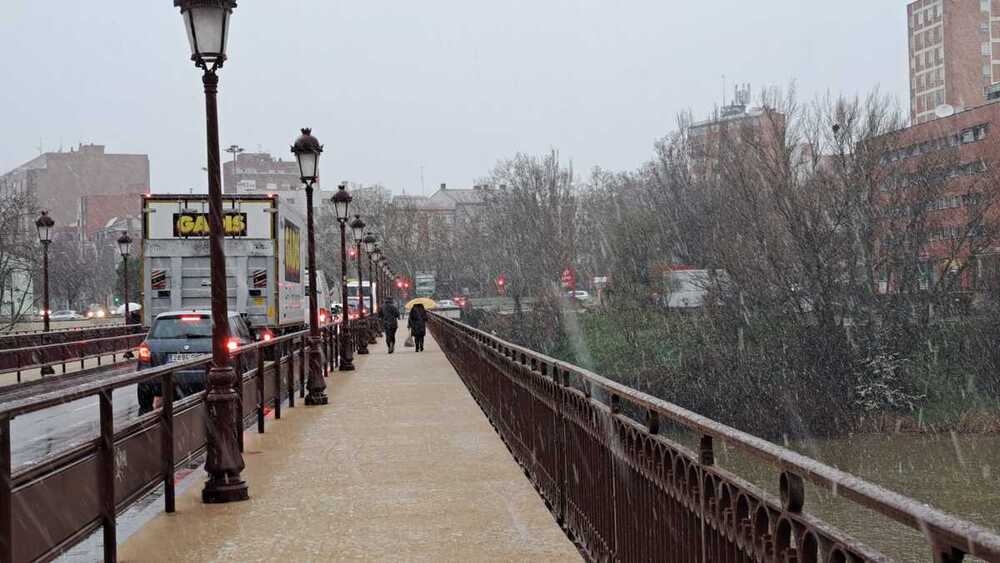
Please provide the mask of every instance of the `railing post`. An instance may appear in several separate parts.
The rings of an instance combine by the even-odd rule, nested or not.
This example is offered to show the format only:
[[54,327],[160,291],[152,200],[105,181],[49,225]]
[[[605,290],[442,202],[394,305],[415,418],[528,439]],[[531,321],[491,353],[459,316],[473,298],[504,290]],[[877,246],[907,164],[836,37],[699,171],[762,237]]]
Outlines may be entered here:
[[275,407],[275,419],[280,421],[282,413],[282,366],[284,357],[282,344],[275,344],[270,348],[274,370]]
[[0,561],[14,561],[13,513],[12,508],[13,502],[12,459],[11,451],[10,418],[4,416],[0,421]]
[[114,563],[117,559],[116,507],[115,496],[115,474],[114,425],[112,397],[112,390],[106,390],[99,393],[100,415],[100,458],[99,490],[103,536],[103,542],[104,562],[109,563]]
[[306,367],[308,362],[307,341],[305,335],[300,338],[300,348],[301,354],[299,364],[299,386],[300,398],[304,398],[306,395],[306,383],[305,379],[306,375]]
[[295,396],[294,381],[296,361],[295,360],[295,344],[294,339],[290,339],[287,344],[289,351],[289,367],[286,376],[288,400],[290,409],[295,407]]
[[162,406],[161,411],[161,470],[164,486],[164,508],[167,513],[175,513],[175,488],[174,475],[175,467],[174,444],[174,375],[172,371],[164,374],[161,381]]
[[242,369],[243,359],[243,353],[237,353],[232,355],[230,363],[233,371],[236,376],[235,381],[236,393],[237,397],[236,404],[236,418],[234,425],[237,435],[238,450],[241,454],[245,451],[244,442],[244,373]]
[[265,433],[265,407],[266,403],[265,390],[265,373],[264,348],[259,346],[257,350],[256,375],[257,393],[258,397],[257,420],[258,433]]

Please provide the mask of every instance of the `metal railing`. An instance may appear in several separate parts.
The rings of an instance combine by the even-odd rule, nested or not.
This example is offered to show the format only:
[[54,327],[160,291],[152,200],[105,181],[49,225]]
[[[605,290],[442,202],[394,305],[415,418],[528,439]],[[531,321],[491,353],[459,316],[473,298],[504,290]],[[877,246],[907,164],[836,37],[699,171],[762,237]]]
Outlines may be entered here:
[[[602,561],[706,561],[824,562],[887,561],[886,557],[804,512],[804,480],[922,533],[934,562],[958,562],[967,554],[991,561],[1000,561],[1000,535],[799,454],[582,369],[510,343],[461,323],[432,314],[429,328],[469,390],[568,534],[590,559]],[[718,442],[747,453],[773,469],[781,490],[779,499],[716,465],[714,452]],[[683,427],[701,437],[697,452],[660,434],[661,421]]]
[[[0,562],[51,560],[101,527],[104,532],[104,560],[116,559],[116,518],[126,507],[163,484],[165,510],[172,513],[175,508],[174,471],[203,454],[207,440],[205,391],[175,401],[172,393],[164,393],[160,409],[136,418],[119,428],[114,428],[113,391],[138,384],[158,381],[162,389],[174,389],[174,372],[209,367],[211,356],[106,378],[0,405]],[[243,347],[233,354],[233,363],[246,365],[237,390],[242,401],[240,430],[256,418],[258,431],[263,433],[266,411],[272,407],[276,418],[281,418],[283,397],[294,407],[294,396],[305,375],[306,330]],[[99,437],[15,470],[12,465],[11,422],[14,418],[90,397],[98,397],[100,428]],[[338,327],[331,325],[322,328],[327,372],[335,367]],[[242,449],[242,430],[239,440]]]
[[48,332],[36,331],[0,335],[0,350],[7,350],[73,342],[78,341],[129,335],[145,332],[144,326],[137,324],[125,325],[119,324],[107,326],[73,328]]
[[53,344],[35,345],[19,348],[0,350],[0,374],[16,372],[19,383],[23,371],[48,367],[60,366],[62,373],[66,373],[67,363],[78,362],[83,370],[86,360],[97,358],[99,366],[102,358],[109,355],[113,356],[112,362],[117,361],[117,354],[124,354],[135,349],[145,339],[146,333],[132,331],[117,335],[89,339],[73,340]]

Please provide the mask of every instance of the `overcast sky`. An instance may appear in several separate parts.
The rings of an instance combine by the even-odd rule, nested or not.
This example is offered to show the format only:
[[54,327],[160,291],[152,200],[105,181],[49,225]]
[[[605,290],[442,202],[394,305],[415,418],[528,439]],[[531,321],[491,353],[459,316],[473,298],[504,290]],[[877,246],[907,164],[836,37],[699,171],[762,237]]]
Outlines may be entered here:
[[[796,82],[801,95],[865,92],[876,86],[898,97],[902,109],[908,109],[905,0],[787,0],[698,2],[686,0],[368,0],[241,0],[232,22],[229,60],[220,75],[221,145],[239,144],[249,150],[262,149],[286,158],[299,127],[310,125],[326,147],[321,167],[328,186],[340,180],[383,184],[395,192],[420,193],[422,166],[426,193],[441,183],[466,187],[485,175],[499,159],[521,152],[540,153],[554,147],[584,175],[594,165],[618,170],[634,168],[650,157],[653,141],[671,130],[677,111],[691,109],[697,118],[707,117],[722,97],[722,77],[760,87]],[[149,153],[154,192],[204,190],[204,110],[199,71],[191,64],[181,19],[170,0],[49,0],[3,0],[0,10],[0,117],[0,172],[37,156],[39,143],[47,151],[88,142],[107,145],[109,152]]]

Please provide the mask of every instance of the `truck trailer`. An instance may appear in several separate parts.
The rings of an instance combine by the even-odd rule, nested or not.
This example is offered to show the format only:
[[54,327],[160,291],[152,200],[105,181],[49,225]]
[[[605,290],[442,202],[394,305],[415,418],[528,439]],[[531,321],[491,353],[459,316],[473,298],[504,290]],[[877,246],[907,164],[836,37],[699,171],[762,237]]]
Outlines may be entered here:
[[[226,258],[228,309],[241,313],[255,327],[268,327],[277,334],[303,329],[306,324],[306,221],[295,207],[282,202],[277,195],[223,195],[224,247]],[[169,311],[192,310],[207,310],[211,308],[211,286],[207,195],[180,195],[150,194],[143,198],[143,226],[142,249],[143,271],[143,322],[148,327],[158,314]]]

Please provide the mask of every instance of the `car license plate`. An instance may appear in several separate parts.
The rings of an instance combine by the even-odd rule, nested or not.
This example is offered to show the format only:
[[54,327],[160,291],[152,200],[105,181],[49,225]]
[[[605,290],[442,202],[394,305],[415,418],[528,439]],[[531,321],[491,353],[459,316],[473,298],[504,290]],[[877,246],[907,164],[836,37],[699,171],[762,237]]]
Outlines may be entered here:
[[194,353],[176,353],[168,355],[168,362],[180,362],[194,359],[200,356],[202,354]]

